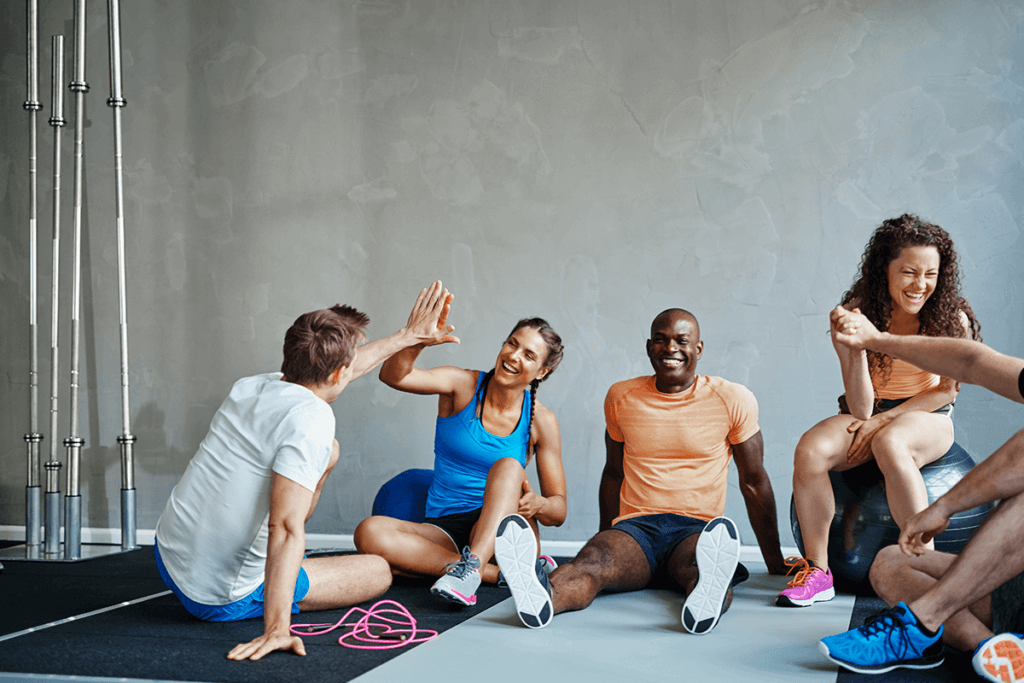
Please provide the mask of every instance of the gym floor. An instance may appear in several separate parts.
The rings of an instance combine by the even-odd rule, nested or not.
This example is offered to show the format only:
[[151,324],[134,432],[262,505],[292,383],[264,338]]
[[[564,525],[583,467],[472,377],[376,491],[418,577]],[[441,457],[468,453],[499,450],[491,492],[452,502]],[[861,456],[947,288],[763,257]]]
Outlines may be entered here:
[[[834,601],[803,610],[778,609],[771,604],[785,580],[767,575],[763,564],[746,562],[752,579],[738,587],[731,609],[711,634],[699,637],[686,634],[678,621],[683,597],[663,590],[600,596],[588,610],[559,615],[547,629],[533,630],[521,627],[506,589],[482,587],[477,607],[459,608],[436,601],[423,582],[397,582],[384,597],[400,602],[418,619],[418,627],[440,631],[437,640],[396,650],[368,651],[339,647],[336,633],[306,638],[307,657],[276,653],[259,662],[231,662],[224,657],[228,649],[261,633],[261,620],[223,624],[202,623],[188,615],[159,579],[149,546],[136,551],[78,563],[7,562],[0,580],[0,681],[101,681],[112,680],[242,682],[328,678],[333,681],[451,681],[453,676],[479,675],[492,682],[533,680],[648,681],[679,677],[689,666],[701,679],[711,673],[717,681],[848,681],[861,676],[837,669],[817,653],[818,638],[847,629],[881,607],[877,598],[840,594]],[[966,657],[956,654],[942,667],[925,672],[899,671],[869,679],[875,681],[970,681],[974,675]],[[337,622],[344,610],[296,617],[295,621]]]

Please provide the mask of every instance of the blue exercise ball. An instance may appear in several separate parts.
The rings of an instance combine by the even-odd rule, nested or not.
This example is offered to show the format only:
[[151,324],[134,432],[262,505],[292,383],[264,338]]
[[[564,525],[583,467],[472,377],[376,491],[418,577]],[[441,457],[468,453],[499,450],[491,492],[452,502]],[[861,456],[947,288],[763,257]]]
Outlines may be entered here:
[[420,523],[424,521],[427,492],[433,480],[434,473],[432,469],[410,469],[400,473],[382,485],[375,497],[372,507],[372,514],[391,517],[408,521]]
[[[877,553],[884,547],[898,543],[899,529],[889,510],[883,476],[875,461],[845,471],[829,473],[835,498],[835,512],[829,534],[829,566],[838,584],[855,589],[866,582],[869,569]],[[921,468],[930,503],[945,494],[977,464],[960,445],[954,442],[945,455]],[[935,538],[935,550],[959,554],[996,504],[989,503],[953,515],[945,532]],[[802,556],[804,549],[794,503],[791,499],[791,524],[795,540]]]

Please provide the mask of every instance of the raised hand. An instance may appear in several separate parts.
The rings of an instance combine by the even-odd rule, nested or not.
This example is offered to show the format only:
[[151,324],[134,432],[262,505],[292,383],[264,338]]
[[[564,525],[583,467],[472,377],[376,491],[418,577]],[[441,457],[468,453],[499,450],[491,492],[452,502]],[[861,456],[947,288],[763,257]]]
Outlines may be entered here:
[[442,287],[441,281],[436,281],[421,291],[411,312],[405,329],[416,338],[418,343],[426,346],[430,346],[444,343],[459,343],[460,339],[450,334],[455,328],[447,323],[452,301],[455,296]]
[[858,307],[850,310],[838,305],[830,314],[830,322],[833,340],[843,345],[858,350],[868,349],[873,342],[877,339],[880,333],[867,317],[862,314]]

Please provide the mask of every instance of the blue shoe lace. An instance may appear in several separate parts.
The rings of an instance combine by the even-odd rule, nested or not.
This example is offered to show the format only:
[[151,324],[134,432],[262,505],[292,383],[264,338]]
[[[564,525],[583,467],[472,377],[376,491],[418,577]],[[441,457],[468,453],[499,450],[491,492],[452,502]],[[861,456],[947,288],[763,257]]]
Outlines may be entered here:
[[[471,552],[470,548],[467,545],[463,550],[460,560],[456,562],[447,564],[444,568],[445,574],[451,575],[457,578],[464,578],[471,570],[478,569],[479,561]],[[471,566],[476,559],[477,567]]]

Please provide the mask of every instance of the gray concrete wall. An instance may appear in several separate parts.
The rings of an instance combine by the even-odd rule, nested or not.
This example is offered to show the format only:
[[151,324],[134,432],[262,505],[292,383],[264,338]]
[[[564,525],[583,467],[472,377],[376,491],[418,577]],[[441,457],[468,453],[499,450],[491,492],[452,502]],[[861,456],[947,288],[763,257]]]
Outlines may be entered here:
[[[566,360],[539,396],[559,417],[570,497],[568,522],[545,538],[583,540],[597,529],[597,486],[604,459],[602,399],[610,383],[649,371],[643,347],[651,317],[669,305],[691,308],[700,318],[706,346],[699,370],[749,385],[760,401],[767,465],[774,482],[786,545],[793,448],[802,432],[833,411],[842,382],[827,335],[827,313],[852,281],[867,236],[885,218],[914,211],[950,230],[963,258],[964,285],[990,345],[1024,357],[1021,275],[1024,11],[1019,1],[654,1],[192,0],[123,3],[125,170],[133,431],[138,437],[139,527],[149,529],[235,378],[278,368],[282,334],[298,313],[342,301],[370,312],[372,336],[397,330],[420,286],[438,277],[458,295],[452,318],[463,344],[426,352],[424,363],[487,367],[518,316],[545,316],[567,341]],[[118,375],[116,257],[105,9],[90,2],[83,353],[84,525],[118,527],[117,435],[121,433]],[[23,2],[0,4],[0,489],[0,524],[23,524],[24,435],[28,426],[28,221]],[[398,393],[369,376],[348,389],[335,405],[343,456],[308,530],[348,534],[366,514],[378,485],[402,469],[430,466],[435,401]],[[52,131],[49,127],[49,35],[71,32],[71,5],[45,3],[41,20],[44,121],[40,126],[40,293],[49,293]],[[957,440],[984,457],[1021,426],[1020,408],[967,387],[956,409]],[[48,389],[49,301],[40,307],[44,431]],[[70,246],[71,114],[65,134],[64,246]],[[733,475],[726,512],[742,521],[743,540],[755,543]],[[66,436],[68,386],[62,378],[60,440]],[[66,355],[69,312],[61,305],[61,347]],[[70,286],[68,255],[60,286]]]

